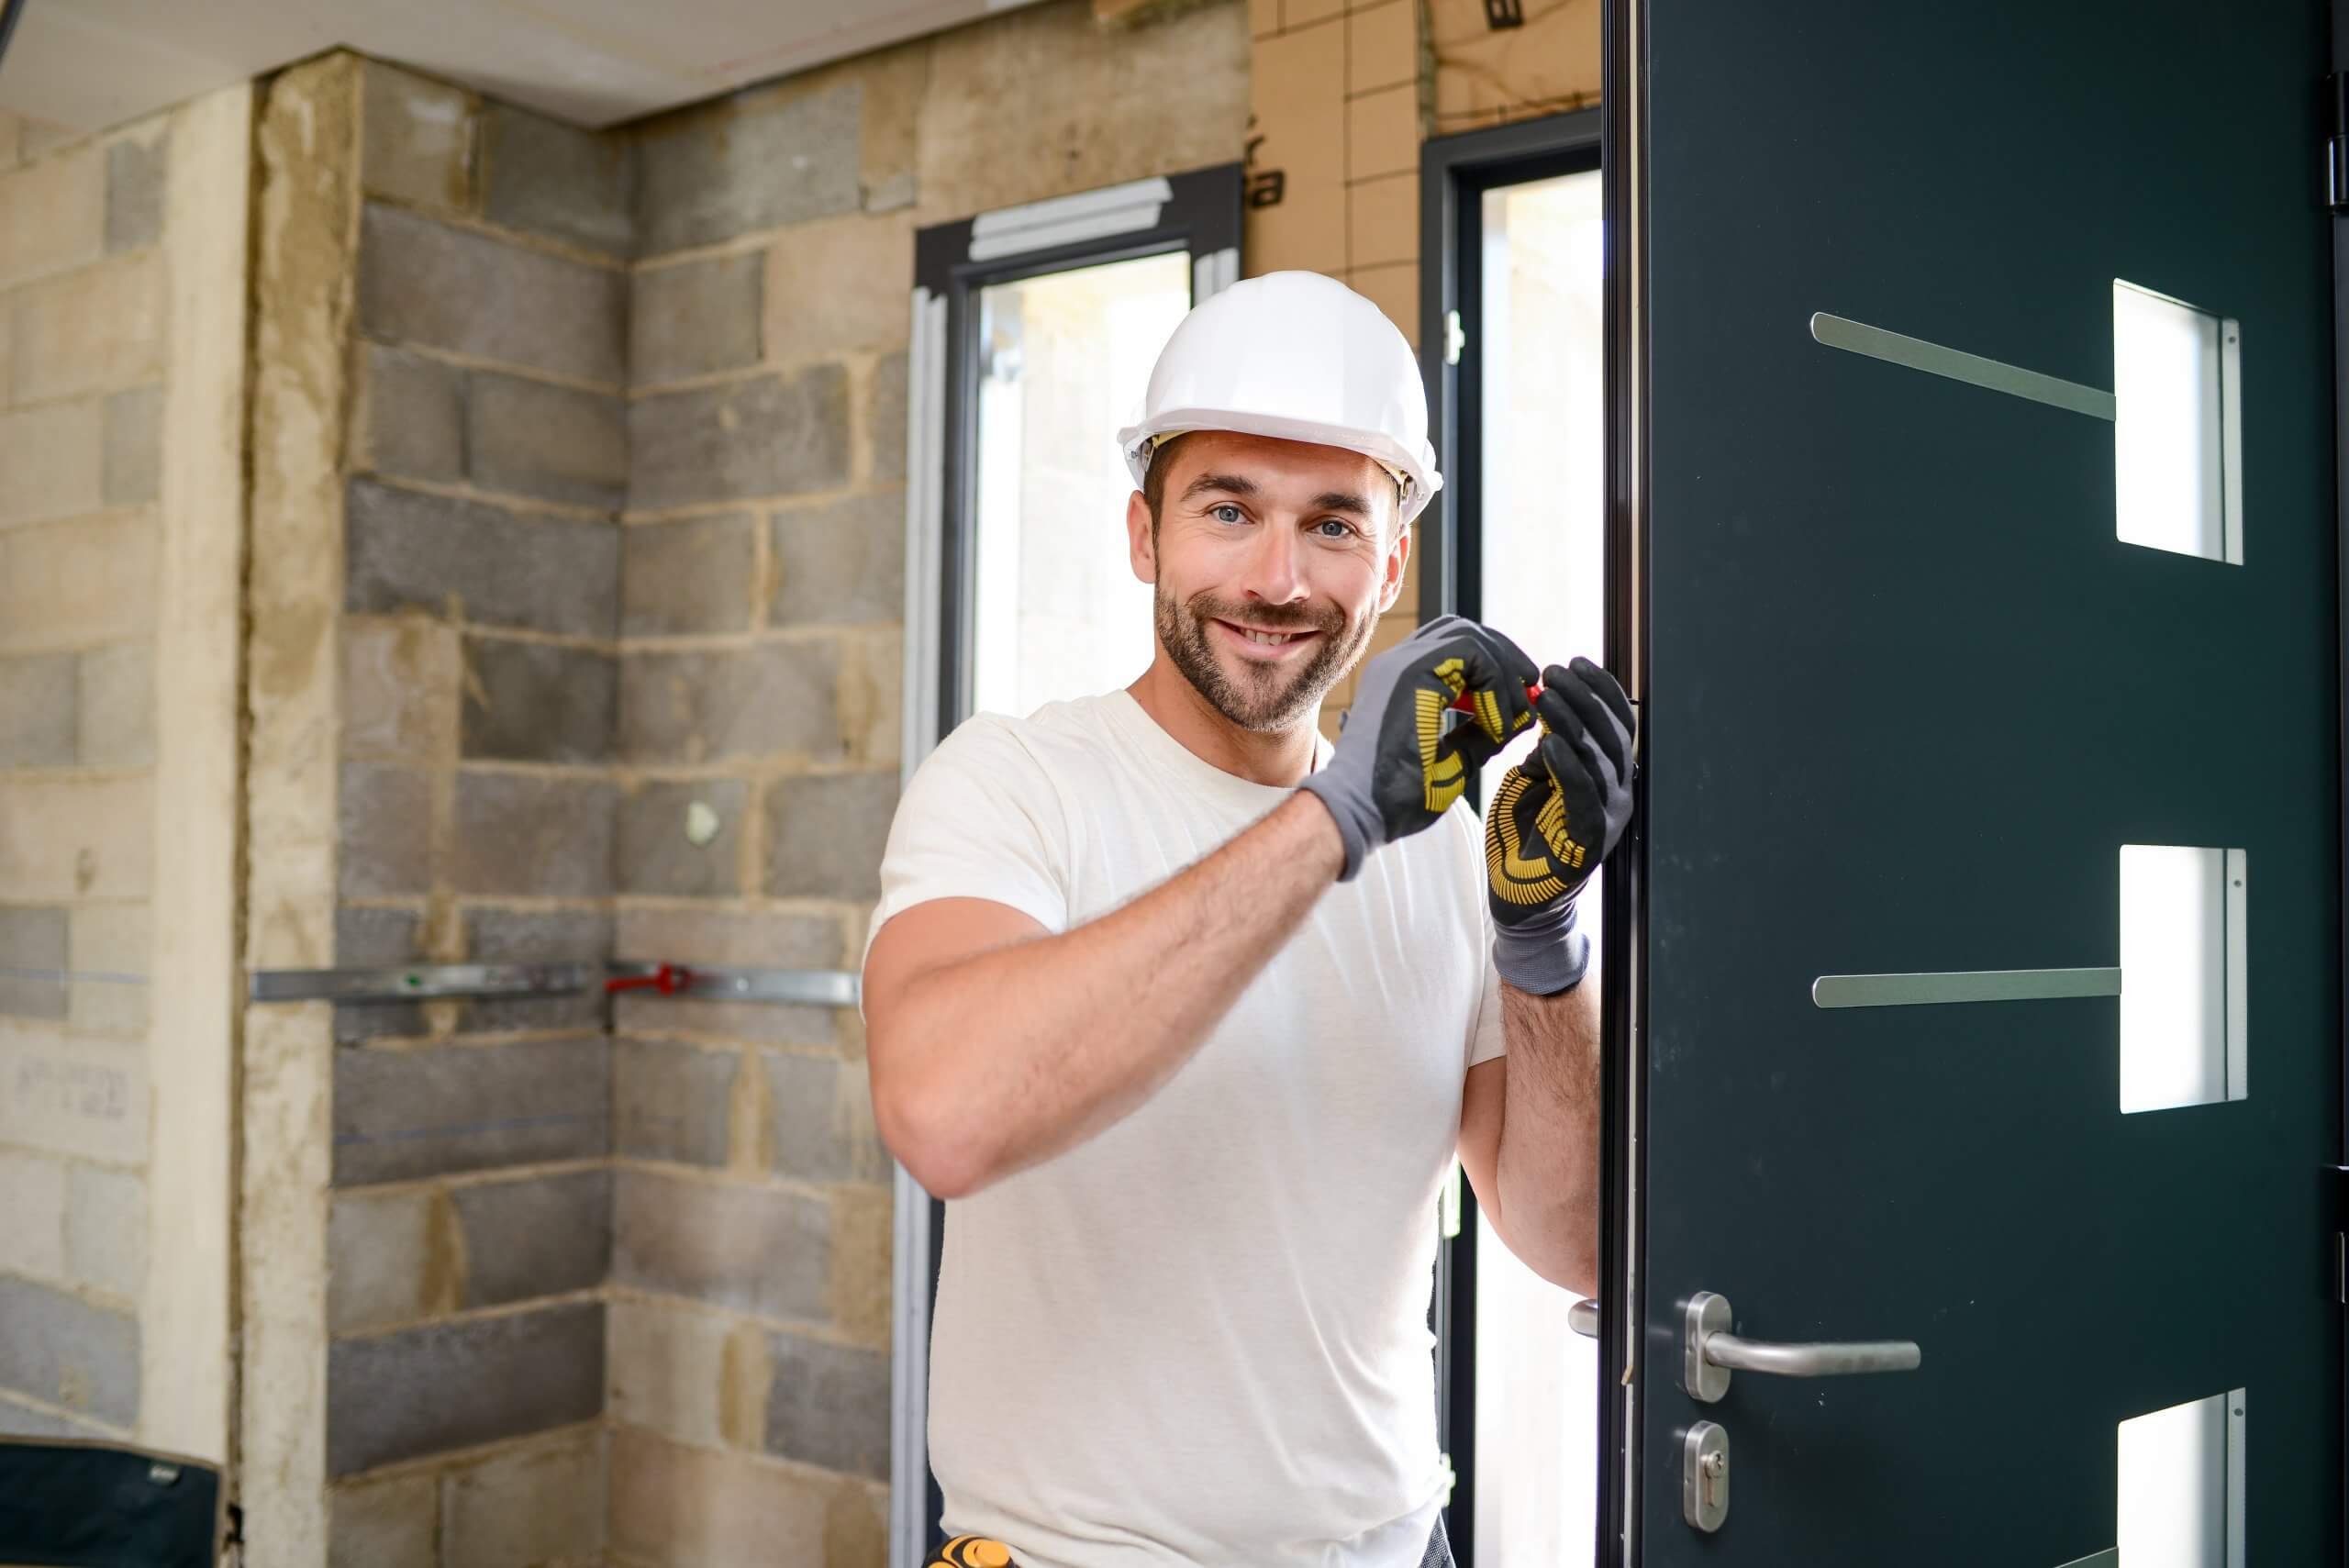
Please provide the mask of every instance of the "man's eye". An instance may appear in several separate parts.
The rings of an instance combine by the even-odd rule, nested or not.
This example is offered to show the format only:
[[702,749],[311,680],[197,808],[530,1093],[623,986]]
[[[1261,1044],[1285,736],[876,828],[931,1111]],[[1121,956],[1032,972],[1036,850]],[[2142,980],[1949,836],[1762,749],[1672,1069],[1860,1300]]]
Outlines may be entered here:
[[1351,525],[1337,517],[1327,517],[1315,524],[1316,528],[1322,531],[1322,537],[1333,539],[1342,539],[1353,535],[1355,531]]
[[1245,519],[1237,506],[1230,504],[1219,504],[1211,509],[1211,515],[1220,521],[1230,523],[1237,523]]

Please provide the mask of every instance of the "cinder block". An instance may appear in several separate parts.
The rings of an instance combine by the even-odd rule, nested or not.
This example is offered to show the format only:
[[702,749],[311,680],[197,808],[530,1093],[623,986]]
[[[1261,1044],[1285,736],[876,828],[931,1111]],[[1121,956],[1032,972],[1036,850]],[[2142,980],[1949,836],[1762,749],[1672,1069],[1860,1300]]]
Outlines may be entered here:
[[[740,779],[713,779],[701,781],[647,783],[621,794],[616,861],[616,886],[620,893],[695,896],[720,896],[740,894],[739,849],[749,785]],[[716,813],[717,833],[707,843],[696,844],[686,835],[688,813],[697,805]]]
[[361,1486],[334,1486],[328,1491],[328,1533],[327,1568],[437,1568],[438,1477],[428,1474],[407,1474]]
[[747,757],[831,760],[842,751],[835,706],[839,653],[829,643],[774,641],[738,650],[677,652],[635,650],[621,658],[620,755],[631,762],[693,763]]
[[640,512],[706,502],[806,494],[836,488],[847,483],[850,468],[848,377],[842,366],[826,362],[785,377],[768,377],[637,399],[629,404],[630,507]]
[[69,765],[74,759],[76,723],[76,657],[69,652],[0,659],[0,768]]
[[139,1329],[134,1317],[92,1305],[68,1293],[0,1274],[0,1385],[119,1427],[134,1426],[139,1407]]
[[463,644],[466,673],[462,714],[462,755],[468,759],[561,762],[601,762],[610,754],[615,711],[616,676],[612,656],[596,650],[470,635]]
[[[0,415],[0,473],[7,474],[7,483],[0,487],[0,525],[62,518],[95,511],[103,504],[102,403],[95,398],[44,406]],[[5,401],[5,386],[0,384],[0,401]]]
[[[422,959],[422,919],[418,915],[400,910],[341,907],[336,911],[334,964],[342,967],[399,967]],[[337,1045],[355,1045],[375,1038],[423,1036],[429,1029],[422,1005],[414,1003],[340,1004],[334,1008],[334,1033]]]
[[453,484],[464,477],[466,372],[444,362],[395,348],[372,343],[361,345],[351,406],[352,461],[360,470],[405,478]]
[[827,1315],[830,1218],[826,1205],[788,1192],[624,1169],[616,1173],[613,1279],[618,1284],[685,1296],[765,1317],[820,1320]]
[[[774,1560],[779,1542],[824,1542],[838,1490],[785,1467],[759,1463],[746,1456],[688,1447],[623,1427],[613,1433],[610,1474],[612,1550],[616,1557],[662,1563],[667,1568],[727,1568]],[[851,1568],[851,1559],[827,1556],[828,1567]]]
[[390,757],[411,761],[438,759],[451,754],[456,726],[461,669],[459,632],[441,621],[413,614],[394,617],[346,616],[340,621],[341,658],[342,748],[345,757]]
[[460,893],[588,897],[610,893],[613,831],[617,800],[615,785],[603,779],[460,772],[456,783],[451,882]]
[[106,198],[103,164],[95,148],[84,148],[0,174],[0,213],[27,216],[0,226],[0,287],[39,273],[79,264],[99,256],[105,237]]
[[724,1444],[720,1404],[726,1344],[731,1318],[665,1299],[619,1296],[609,1304],[607,1416],[623,1426],[643,1427],[681,1442],[716,1448]]
[[134,767],[152,764],[155,752],[154,677],[155,650],[151,641],[139,640],[93,649],[80,655],[77,671],[77,760],[85,765]]
[[328,1351],[327,1465],[329,1475],[347,1475],[398,1461],[594,1419],[600,1415],[604,1376],[603,1305],[592,1302],[336,1340]]
[[19,901],[146,897],[152,874],[152,781],[142,776],[101,780],[55,779],[38,773],[0,776],[0,885]]
[[908,415],[907,397],[908,359],[905,352],[886,356],[874,366],[868,395],[866,427],[870,455],[869,478],[880,484],[903,484],[906,476],[906,448]]
[[607,1519],[605,1440],[601,1433],[584,1433],[497,1455],[451,1473],[445,1484],[440,1568],[529,1568],[541,1564],[595,1564],[603,1560]]
[[162,369],[164,350],[162,272],[159,250],[136,252],[19,289],[13,295],[12,367],[14,398],[19,403],[114,389],[157,378]]
[[634,164],[633,149],[624,133],[584,131],[507,105],[490,102],[483,108],[486,176],[484,216],[502,226],[544,234],[581,247],[616,256],[627,255],[632,247],[631,199]]
[[630,524],[621,531],[621,634],[626,637],[720,633],[748,629],[755,593],[753,519],[745,513],[663,523]]
[[161,444],[160,421],[164,393],[160,386],[149,386],[110,395],[105,404],[102,498],[108,507],[139,505],[157,499],[160,486]]
[[773,1120],[772,1162],[776,1173],[811,1182],[888,1181],[894,1166],[874,1126],[866,1065],[832,1058],[768,1051],[762,1054],[762,1066],[767,1077]]
[[930,85],[930,41],[917,38],[895,47],[861,55],[848,67],[863,83],[861,146],[864,211],[877,213],[910,206],[915,197],[915,171],[921,106]]
[[601,1284],[607,1273],[611,1244],[611,1183],[609,1171],[596,1170],[457,1187],[451,1195],[462,1232],[468,1269],[464,1299],[469,1307],[489,1306],[591,1288]]
[[339,806],[338,887],[345,898],[427,893],[432,885],[429,858],[431,778],[425,769],[363,762],[347,762],[341,765]]
[[362,479],[349,485],[346,508],[347,556],[346,609],[384,615],[415,607],[445,616],[460,606],[463,617],[476,623],[608,639],[617,624],[618,542],[617,524],[518,514],[493,506],[394,489]]
[[[126,1164],[143,1162],[149,1156],[150,1082],[145,1047],[90,1036],[68,1040],[58,1026],[24,1023],[0,1036],[0,1141],[32,1150]],[[6,1318],[5,1304],[0,1304],[0,1321]]]
[[768,619],[775,626],[814,623],[898,622],[904,615],[905,495],[901,488],[775,513],[771,520],[774,588]]
[[390,1192],[340,1191],[331,1194],[328,1234],[327,1313],[329,1331],[340,1332],[407,1321],[463,1305],[461,1264],[444,1197],[431,1189],[410,1188]]
[[767,1404],[765,1446],[773,1453],[837,1470],[886,1480],[889,1473],[890,1373],[888,1358],[877,1351],[820,1342],[787,1333],[771,1332],[767,1338],[774,1377]]
[[150,1013],[152,948],[150,909],[145,904],[77,905],[69,917],[69,966],[75,977],[69,985],[69,1018],[76,1029],[136,1038],[146,1035]]
[[728,1162],[730,1099],[741,1060],[734,1051],[707,1050],[689,1045],[621,1040],[614,1043],[615,1152],[624,1156],[720,1168]]
[[7,1195],[0,1207],[0,1273],[25,1274],[61,1281],[66,1274],[63,1232],[67,1201],[66,1166],[52,1158],[0,1149],[0,1192]]
[[364,62],[362,92],[362,143],[361,180],[366,193],[430,208],[461,211],[470,206],[473,117],[471,96],[460,90],[371,60]]
[[618,388],[625,374],[626,280],[619,272],[455,228],[402,210],[369,204],[362,216],[358,299],[358,328],[369,337],[445,350]]
[[143,1297],[147,1262],[148,1200],[144,1180],[137,1174],[76,1164],[70,1173],[65,1233],[67,1268],[72,1278],[135,1303]]
[[598,507],[617,507],[625,495],[629,473],[627,434],[621,398],[487,372],[472,374],[466,402],[468,476],[483,489]]
[[339,1186],[412,1179],[468,1170],[604,1156],[609,1150],[609,1040],[596,1038],[395,1050],[343,1050],[334,1056],[334,1182]]
[[163,201],[169,142],[164,135],[147,138],[126,138],[106,147],[106,181],[105,247],[109,253],[156,244],[162,237]]
[[[474,908],[466,912],[467,955],[476,962],[573,962],[593,964],[610,956],[613,950],[613,925],[609,913],[577,910],[545,911]],[[469,1031],[563,1029],[603,1030],[608,1006],[599,991],[560,996],[479,1000],[466,1003],[463,1026]]]
[[859,637],[842,639],[842,667],[840,692],[840,721],[849,760],[864,764],[896,767],[902,748],[903,639],[896,625],[890,625]]
[[632,387],[650,386],[753,364],[761,359],[762,256],[756,252],[682,262],[639,271],[634,276],[630,321],[629,382]]
[[767,357],[781,362],[841,352],[902,350],[910,336],[909,290],[914,268],[913,229],[908,211],[879,217],[859,213],[794,227],[781,233],[765,253],[764,337]]
[[0,1015],[61,1020],[68,1016],[68,989],[63,976],[68,962],[68,913],[63,907],[0,906]]
[[[660,960],[705,964],[817,969],[840,967],[844,953],[840,926],[829,918],[802,915],[695,908],[622,908],[618,919],[618,956],[633,961]],[[774,1004],[744,1006],[734,1003],[642,996],[624,993],[615,998],[614,1028],[626,1034],[692,1033],[774,1043],[829,1045],[836,1036],[832,1009]]]
[[879,897],[879,865],[898,795],[898,773],[887,772],[777,779],[769,785],[764,805],[768,857],[766,890],[776,895],[871,899]]
[[857,208],[860,201],[861,86],[852,80],[814,91],[755,91],[666,118],[638,133],[637,228],[640,253],[651,255]]
[[839,1330],[859,1342],[879,1348],[890,1346],[893,1330],[894,1194],[889,1184],[860,1184],[837,1186],[830,1195],[833,1209],[832,1317]]

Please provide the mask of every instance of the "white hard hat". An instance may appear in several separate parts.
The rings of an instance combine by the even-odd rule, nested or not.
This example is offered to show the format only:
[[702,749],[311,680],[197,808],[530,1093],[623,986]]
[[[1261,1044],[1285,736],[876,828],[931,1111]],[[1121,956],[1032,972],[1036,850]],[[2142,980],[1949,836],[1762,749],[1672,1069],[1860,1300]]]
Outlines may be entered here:
[[1119,431],[1118,441],[1138,488],[1144,484],[1152,448],[1165,437],[1195,430],[1225,430],[1338,447],[1369,455],[1396,478],[1403,525],[1416,517],[1442,483],[1427,433],[1427,408],[1421,378],[1408,342],[1376,306],[1332,277],[1292,270],[1237,282],[1193,308],[1178,324],[1152,369],[1140,421]]

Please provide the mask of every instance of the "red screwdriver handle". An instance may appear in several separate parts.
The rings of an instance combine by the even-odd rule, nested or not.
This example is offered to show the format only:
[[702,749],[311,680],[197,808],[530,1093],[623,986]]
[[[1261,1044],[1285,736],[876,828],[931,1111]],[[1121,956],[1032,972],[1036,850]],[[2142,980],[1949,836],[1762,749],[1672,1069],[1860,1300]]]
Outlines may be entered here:
[[[1474,712],[1473,693],[1464,691],[1448,706],[1453,711]],[[1526,692],[1530,701],[1538,701],[1543,691],[1542,685],[1538,682],[1527,685]]]

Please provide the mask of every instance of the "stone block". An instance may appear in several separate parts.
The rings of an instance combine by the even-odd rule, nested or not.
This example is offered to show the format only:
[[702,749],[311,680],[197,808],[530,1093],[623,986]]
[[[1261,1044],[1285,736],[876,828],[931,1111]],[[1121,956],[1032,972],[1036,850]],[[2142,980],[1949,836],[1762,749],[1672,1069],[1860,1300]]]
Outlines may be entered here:
[[742,1059],[731,1050],[707,1050],[690,1045],[621,1040],[614,1043],[615,1152],[624,1156],[720,1168],[729,1162],[730,1098]]
[[874,1126],[867,1069],[863,1063],[833,1058],[769,1051],[762,1054],[772,1115],[769,1153],[773,1169],[779,1174],[811,1182],[885,1182],[891,1178],[894,1164]]
[[625,1286],[674,1295],[765,1317],[820,1320],[828,1314],[830,1213],[823,1203],[791,1193],[708,1180],[695,1180],[624,1168],[616,1173],[613,1282]]
[[361,344],[351,411],[351,455],[354,465],[363,471],[430,482],[455,483],[464,478],[466,371],[441,361],[381,344]]
[[412,608],[462,617],[480,625],[518,628],[587,637],[609,638],[617,623],[618,543],[617,524],[514,513],[490,505],[391,488],[364,480],[352,480],[347,492],[346,609],[384,615]]
[[732,1320],[715,1312],[661,1298],[618,1296],[608,1305],[607,1416],[620,1425],[648,1428],[677,1441],[714,1448],[724,1445],[720,1392],[725,1373],[725,1350]]
[[0,1036],[0,1141],[27,1149],[126,1164],[141,1163],[149,1158],[150,1080],[144,1047],[89,1036],[68,1040],[58,1027],[24,1024]]
[[890,1372],[888,1356],[874,1350],[826,1343],[787,1333],[771,1332],[768,1337],[773,1379],[766,1409],[765,1446],[770,1452],[835,1470],[886,1480],[889,1473]]
[[155,755],[154,676],[155,649],[150,641],[119,642],[85,651],[79,657],[77,672],[77,760],[84,765],[124,767],[150,766]]
[[0,225],[0,286],[96,259],[102,252],[106,225],[105,168],[95,148],[83,148],[0,174],[0,213],[12,215],[12,220]]
[[430,891],[431,775],[426,769],[362,762],[341,764],[339,806],[338,888],[344,898],[423,894]]
[[462,716],[461,751],[465,759],[557,762],[601,762],[610,754],[615,711],[616,678],[613,656],[595,650],[471,635],[464,639],[465,673]]
[[164,192],[169,144],[167,139],[160,137],[127,138],[110,144],[106,150],[105,249],[110,253],[153,245],[161,239],[164,216]]
[[609,1151],[609,1040],[595,1038],[406,1049],[345,1049],[335,1053],[333,1182],[339,1186],[414,1179],[462,1171],[605,1156]]
[[[619,915],[617,955],[623,959],[792,968],[835,968],[843,962],[842,935],[837,923],[829,918],[794,914],[746,913],[711,909],[623,908]],[[835,1035],[832,1009],[770,1004],[749,1006],[725,1002],[621,995],[615,998],[614,1028],[633,1034],[696,1033],[775,1043],[831,1044]]]
[[395,617],[346,617],[340,621],[342,749],[345,757],[388,757],[415,762],[437,760],[452,752],[461,680],[460,637],[455,629],[438,620],[413,614]]
[[328,1331],[338,1333],[413,1320],[462,1306],[462,1257],[452,1234],[446,1197],[433,1190],[413,1187],[388,1192],[340,1191],[331,1194],[328,1231],[327,1312]]
[[833,1190],[832,1318],[840,1330],[854,1340],[878,1348],[891,1345],[893,1329],[894,1195],[890,1185],[843,1185]]
[[607,1518],[605,1440],[600,1432],[569,1435],[550,1444],[507,1451],[451,1473],[444,1491],[440,1568],[534,1568],[538,1565],[565,1564],[579,1568],[603,1562]]
[[[340,967],[399,967],[424,958],[422,917],[413,913],[392,909],[340,907],[336,911],[334,964]],[[333,1033],[337,1045],[351,1045],[384,1037],[416,1037],[427,1034],[429,1026],[421,1003],[368,1003],[340,1005],[334,1007]]]
[[620,631],[623,637],[726,633],[748,629],[755,594],[753,519],[745,513],[668,522],[628,525],[622,531]]
[[601,1284],[607,1273],[611,1242],[611,1178],[609,1171],[596,1170],[460,1186],[451,1195],[463,1237],[467,1271],[464,1302],[469,1307],[489,1306],[588,1289]]
[[75,1164],[70,1174],[65,1231],[67,1270],[72,1279],[137,1304],[143,1296],[147,1265],[148,1203],[145,1182],[139,1174]]
[[869,477],[877,483],[903,484],[905,479],[908,411],[907,399],[908,357],[901,352],[884,357],[874,368],[867,399],[866,428],[870,456]]
[[[0,487],[0,526],[69,517],[97,510],[104,504],[103,402],[95,399],[83,399],[0,414],[0,473],[7,475],[7,483]],[[0,384],[0,402],[6,402],[5,384]]]
[[839,717],[849,760],[859,763],[896,767],[902,751],[903,639],[894,624],[859,637],[843,638]]
[[0,883],[13,899],[28,902],[42,900],[139,898],[148,895],[151,877],[152,782],[145,777],[72,781],[32,773],[0,777]]
[[105,401],[101,497],[108,507],[134,506],[154,501],[160,494],[161,387],[148,386],[113,394]]
[[139,1328],[134,1317],[93,1305],[72,1295],[28,1281],[0,1275],[0,1385],[125,1429],[136,1424],[139,1405]]
[[903,489],[892,490],[778,512],[771,519],[774,590],[769,611],[770,625],[903,621],[906,497]]
[[626,652],[621,659],[620,753],[629,762],[699,763],[740,757],[830,761],[842,751],[835,705],[839,654],[828,642],[772,641],[735,650],[669,652],[647,650]]
[[849,391],[847,373],[837,363],[821,363],[791,373],[640,398],[629,403],[630,508],[650,511],[700,503],[806,494],[839,488],[850,474]]
[[602,1303],[571,1303],[537,1311],[427,1326],[331,1342],[328,1353],[327,1469],[330,1476],[349,1475],[386,1463],[595,1419],[602,1413],[604,1332]]
[[623,273],[438,222],[404,210],[369,204],[362,214],[357,315],[359,329],[369,337],[451,351],[618,389],[625,375],[626,286]]
[[[544,911],[474,908],[466,912],[467,956],[476,962],[598,962],[613,952],[613,924],[608,912],[573,910]],[[473,1031],[566,1029],[603,1030],[608,1006],[599,991],[562,996],[475,1000],[465,1004],[464,1029]]]
[[630,319],[629,384],[633,387],[651,386],[758,363],[761,357],[762,257],[756,252],[693,261],[642,270],[634,274]]
[[76,725],[76,657],[69,652],[0,659],[0,769],[66,765],[74,761]]
[[423,207],[462,212],[470,206],[474,117],[472,97],[462,90],[373,60],[363,62],[361,182],[365,193]]
[[640,254],[652,255],[858,208],[860,202],[862,87],[851,79],[817,90],[756,90],[655,122],[635,137],[640,165],[636,188],[636,224]]
[[617,507],[625,495],[629,472],[623,400],[616,395],[581,391],[489,372],[472,374],[465,406],[468,477],[484,490],[605,508]]
[[912,205],[921,106],[929,88],[930,42],[918,38],[895,47],[858,56],[841,68],[855,74],[863,87],[861,145],[864,211],[877,213]]
[[777,895],[868,900],[879,897],[879,865],[896,803],[899,775],[893,772],[779,778],[769,784],[764,803],[767,854],[766,891]]
[[915,268],[911,214],[901,211],[883,217],[859,213],[794,227],[778,236],[765,254],[764,339],[767,356],[777,362],[852,351],[903,349],[911,337],[909,294]]
[[0,1207],[0,1272],[60,1281],[67,1275],[63,1237],[67,1198],[66,1167],[54,1159],[0,1149],[0,1192],[7,1195]]
[[460,893],[593,897],[609,894],[616,789],[603,779],[460,772],[456,783],[451,882]]
[[[624,791],[620,798],[616,860],[616,887],[620,893],[690,896],[721,896],[740,894],[739,851],[749,785],[739,778],[647,783]],[[696,844],[687,835],[689,814],[696,805],[715,813],[716,831],[706,843]]]
[[20,403],[111,390],[157,378],[164,365],[163,275],[159,251],[147,250],[23,287],[13,294],[12,361],[13,395]]
[[336,1486],[328,1491],[328,1535],[326,1568],[436,1568],[439,1512],[439,1484],[436,1475],[411,1473],[361,1486]]
[[485,172],[484,217],[502,226],[543,234],[591,250],[624,257],[632,247],[633,149],[623,134],[588,132],[510,106],[492,102],[483,106]]
[[[624,1427],[613,1432],[611,1474],[611,1550],[618,1559],[662,1563],[666,1568],[731,1568],[774,1560],[781,1543],[807,1543],[805,1554],[811,1563],[824,1540],[836,1491],[805,1473],[734,1454],[685,1446]],[[827,1568],[852,1568],[847,1560],[827,1558]]]
[[68,911],[62,907],[0,906],[0,1014],[22,1018],[62,1019],[68,1016],[69,994],[64,973],[68,966]]
[[142,1039],[149,1029],[150,997],[149,976],[153,953],[150,908],[144,904],[79,905],[70,914],[69,966],[74,976],[69,986],[69,1018],[77,1030]]

